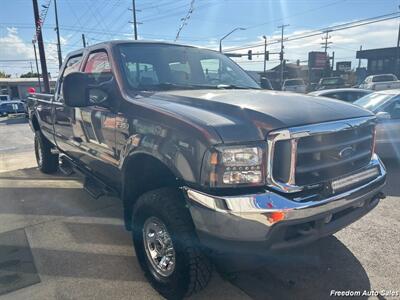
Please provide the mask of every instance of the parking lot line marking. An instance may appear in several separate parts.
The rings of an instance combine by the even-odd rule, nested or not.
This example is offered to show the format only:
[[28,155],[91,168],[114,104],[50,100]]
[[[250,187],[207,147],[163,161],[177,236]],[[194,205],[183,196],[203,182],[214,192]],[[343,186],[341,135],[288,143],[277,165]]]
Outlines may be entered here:
[[18,148],[16,147],[3,147],[5,148],[0,148],[0,152],[5,151],[15,150]]
[[81,182],[74,180],[38,180],[34,179],[30,180],[25,180],[21,181],[16,178],[15,180],[9,179],[0,179],[0,188],[49,188],[78,189],[83,188],[83,184]]

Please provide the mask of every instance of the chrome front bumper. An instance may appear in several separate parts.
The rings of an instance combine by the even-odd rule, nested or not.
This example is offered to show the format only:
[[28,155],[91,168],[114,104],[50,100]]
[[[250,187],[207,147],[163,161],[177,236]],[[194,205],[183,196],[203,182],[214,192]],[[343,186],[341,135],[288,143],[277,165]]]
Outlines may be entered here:
[[348,208],[365,208],[366,213],[368,204],[372,208],[369,201],[376,198],[385,184],[386,172],[384,165],[375,154],[366,169],[376,167],[381,171],[379,176],[360,186],[333,196],[316,201],[306,200],[311,197],[293,200],[287,198],[283,195],[266,189],[263,193],[235,196],[214,196],[188,188],[184,188],[185,194],[194,223],[198,232],[217,238],[225,240],[245,242],[260,242],[267,241],[273,228],[280,225],[305,222],[322,217],[325,223],[329,223],[335,213]]

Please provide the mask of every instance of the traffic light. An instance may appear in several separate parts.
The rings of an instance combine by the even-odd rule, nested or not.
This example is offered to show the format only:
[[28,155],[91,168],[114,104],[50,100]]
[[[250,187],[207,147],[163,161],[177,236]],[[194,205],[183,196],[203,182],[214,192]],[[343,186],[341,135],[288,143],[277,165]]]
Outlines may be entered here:
[[265,56],[265,60],[268,61],[269,61],[269,51],[266,51]]
[[248,60],[252,60],[252,50],[248,50]]
[[283,53],[282,51],[279,53],[280,57],[281,62],[283,59]]

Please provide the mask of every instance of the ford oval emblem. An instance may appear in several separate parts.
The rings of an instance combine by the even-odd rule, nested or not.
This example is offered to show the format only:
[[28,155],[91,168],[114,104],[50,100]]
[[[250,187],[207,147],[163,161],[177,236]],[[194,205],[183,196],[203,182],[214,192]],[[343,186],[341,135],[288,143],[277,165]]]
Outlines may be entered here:
[[338,153],[338,157],[342,159],[347,158],[353,155],[354,151],[353,147],[349,146],[344,148]]

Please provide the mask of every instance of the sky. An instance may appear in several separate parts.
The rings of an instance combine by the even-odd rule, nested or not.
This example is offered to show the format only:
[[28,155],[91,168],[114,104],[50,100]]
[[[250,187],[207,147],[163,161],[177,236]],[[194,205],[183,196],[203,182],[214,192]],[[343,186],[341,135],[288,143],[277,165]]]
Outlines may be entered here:
[[[247,45],[263,43],[263,34],[271,41],[278,39],[280,34],[279,25],[286,24],[284,35],[288,37],[340,24],[378,16],[399,11],[400,0],[136,0],[139,39],[174,41],[179,28],[185,23],[180,33],[178,42],[218,50],[219,39],[233,29],[239,27],[246,28],[235,32],[223,41],[223,50]],[[83,32],[89,45],[112,39],[133,39],[132,12],[132,0],[57,0],[58,14],[63,57],[69,52],[82,47],[81,36]],[[4,71],[14,77],[30,71],[32,66],[35,71],[32,41],[35,33],[32,0],[0,0],[0,71]],[[335,61],[352,60],[352,67],[357,66],[356,53],[361,44],[364,49],[391,47],[396,45],[399,25],[399,18],[381,22],[330,33],[330,46],[328,53],[335,52]],[[43,35],[49,72],[56,77],[58,73],[54,7],[54,0],[38,0],[41,10],[50,3],[43,27]],[[322,34],[311,38],[285,42],[285,58],[294,63],[298,59],[307,61],[308,51],[321,51]],[[234,59],[244,68],[250,70],[262,70],[263,66],[262,57],[255,57],[249,62],[246,57]],[[278,55],[271,55],[266,68],[270,68],[278,64]],[[267,47],[270,52],[279,52],[279,44],[274,44]],[[254,53],[264,51],[262,47],[252,49]],[[247,49],[235,52],[246,53]],[[192,4],[194,9],[189,13]]]

